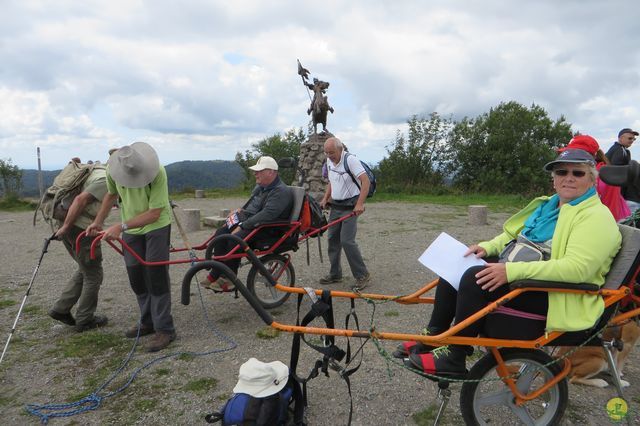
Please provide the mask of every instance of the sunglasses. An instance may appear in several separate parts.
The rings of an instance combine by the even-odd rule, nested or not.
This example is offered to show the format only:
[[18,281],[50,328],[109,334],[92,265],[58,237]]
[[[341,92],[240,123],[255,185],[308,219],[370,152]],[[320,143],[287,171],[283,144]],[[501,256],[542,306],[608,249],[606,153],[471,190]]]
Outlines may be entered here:
[[[560,177],[564,177],[568,175],[569,174],[569,170],[563,169],[555,169],[557,170],[553,170],[553,174]],[[577,170],[573,169],[575,170],[571,170],[571,174],[575,177],[580,178],[584,177],[586,175],[587,171],[581,170]]]

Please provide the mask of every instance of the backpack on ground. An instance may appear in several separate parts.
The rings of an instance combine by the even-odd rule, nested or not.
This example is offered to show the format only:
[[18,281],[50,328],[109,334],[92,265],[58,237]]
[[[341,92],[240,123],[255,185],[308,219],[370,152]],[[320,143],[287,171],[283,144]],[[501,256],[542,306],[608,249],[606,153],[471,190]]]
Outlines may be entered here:
[[[367,195],[367,199],[373,196],[376,190],[377,185],[377,181],[375,175],[369,166],[363,161],[359,160],[365,171],[369,179],[370,183],[369,190]],[[348,151],[344,157],[344,166],[345,170],[350,176],[352,180],[356,185],[360,190],[361,186],[359,182],[350,170],[347,159],[351,155]]]
[[40,200],[34,213],[33,224],[35,226],[37,215],[40,210],[44,219],[54,229],[57,225],[56,221],[64,221],[69,208],[76,196],[80,193],[85,182],[94,169],[99,168],[105,168],[105,166],[97,163],[91,164],[84,164],[71,161],[54,179],[53,183],[45,192]]
[[[322,209],[316,200],[308,194],[305,194],[300,217],[301,225],[300,229],[303,233],[326,226],[328,223],[327,219]],[[313,235],[314,238],[320,236],[325,232],[324,230]]]
[[304,404],[301,385],[289,374],[285,386],[278,392],[272,395],[261,397],[253,396],[247,393],[235,392],[218,411],[206,415],[205,419],[207,423],[221,422],[223,426],[239,425],[246,426],[280,426],[289,425],[304,426]]

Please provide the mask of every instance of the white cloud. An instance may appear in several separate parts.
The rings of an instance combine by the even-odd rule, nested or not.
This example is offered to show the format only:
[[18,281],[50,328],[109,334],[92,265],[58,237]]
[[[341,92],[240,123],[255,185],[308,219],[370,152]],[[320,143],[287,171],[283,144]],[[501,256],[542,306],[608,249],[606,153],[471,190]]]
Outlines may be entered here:
[[294,1],[273,2],[243,1],[70,1],[49,2],[30,0],[6,4],[0,19],[0,96],[0,147],[21,166],[31,167],[35,144],[46,145],[59,165],[66,161],[70,150],[82,151],[93,157],[101,156],[105,148],[143,138],[156,144],[164,162],[190,158],[231,158],[263,137],[295,127],[307,127],[308,96],[296,72],[296,57],[317,77],[330,82],[329,101],[337,111],[328,117],[328,127],[354,149],[363,149],[370,162],[377,162],[409,116],[437,111],[444,116],[476,116],[503,101],[540,104],[555,118],[563,114],[578,129],[609,143],[623,126],[640,126],[640,116],[636,101],[640,92],[640,72],[633,1],[570,2],[435,1],[431,2],[333,1],[318,3]]

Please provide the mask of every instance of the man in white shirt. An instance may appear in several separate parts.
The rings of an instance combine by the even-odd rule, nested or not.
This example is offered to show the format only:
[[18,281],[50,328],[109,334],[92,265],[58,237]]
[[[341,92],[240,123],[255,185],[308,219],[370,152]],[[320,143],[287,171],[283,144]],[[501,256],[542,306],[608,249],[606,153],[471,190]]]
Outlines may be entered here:
[[[320,279],[320,284],[330,284],[342,282],[341,253],[343,249],[355,281],[353,290],[359,291],[365,288],[370,280],[370,275],[365,265],[360,251],[355,239],[357,231],[357,217],[364,212],[364,204],[369,190],[370,182],[363,166],[355,156],[346,152],[340,140],[334,137],[329,137],[324,144],[324,151],[327,158],[327,163],[329,183],[320,203],[321,207],[331,206],[329,221],[333,221],[354,211],[356,215],[329,228],[328,233],[329,246],[328,251],[331,266],[329,275]],[[344,167],[347,160],[349,172]]]

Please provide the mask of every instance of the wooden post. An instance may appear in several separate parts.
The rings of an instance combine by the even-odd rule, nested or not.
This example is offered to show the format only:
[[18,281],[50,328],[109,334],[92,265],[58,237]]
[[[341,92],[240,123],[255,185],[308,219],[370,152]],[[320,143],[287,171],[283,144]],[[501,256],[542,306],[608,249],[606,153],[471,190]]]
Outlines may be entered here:
[[474,226],[487,225],[487,206],[483,205],[470,205],[468,212],[469,224]]
[[203,190],[195,190],[195,198],[205,198],[205,191]]

